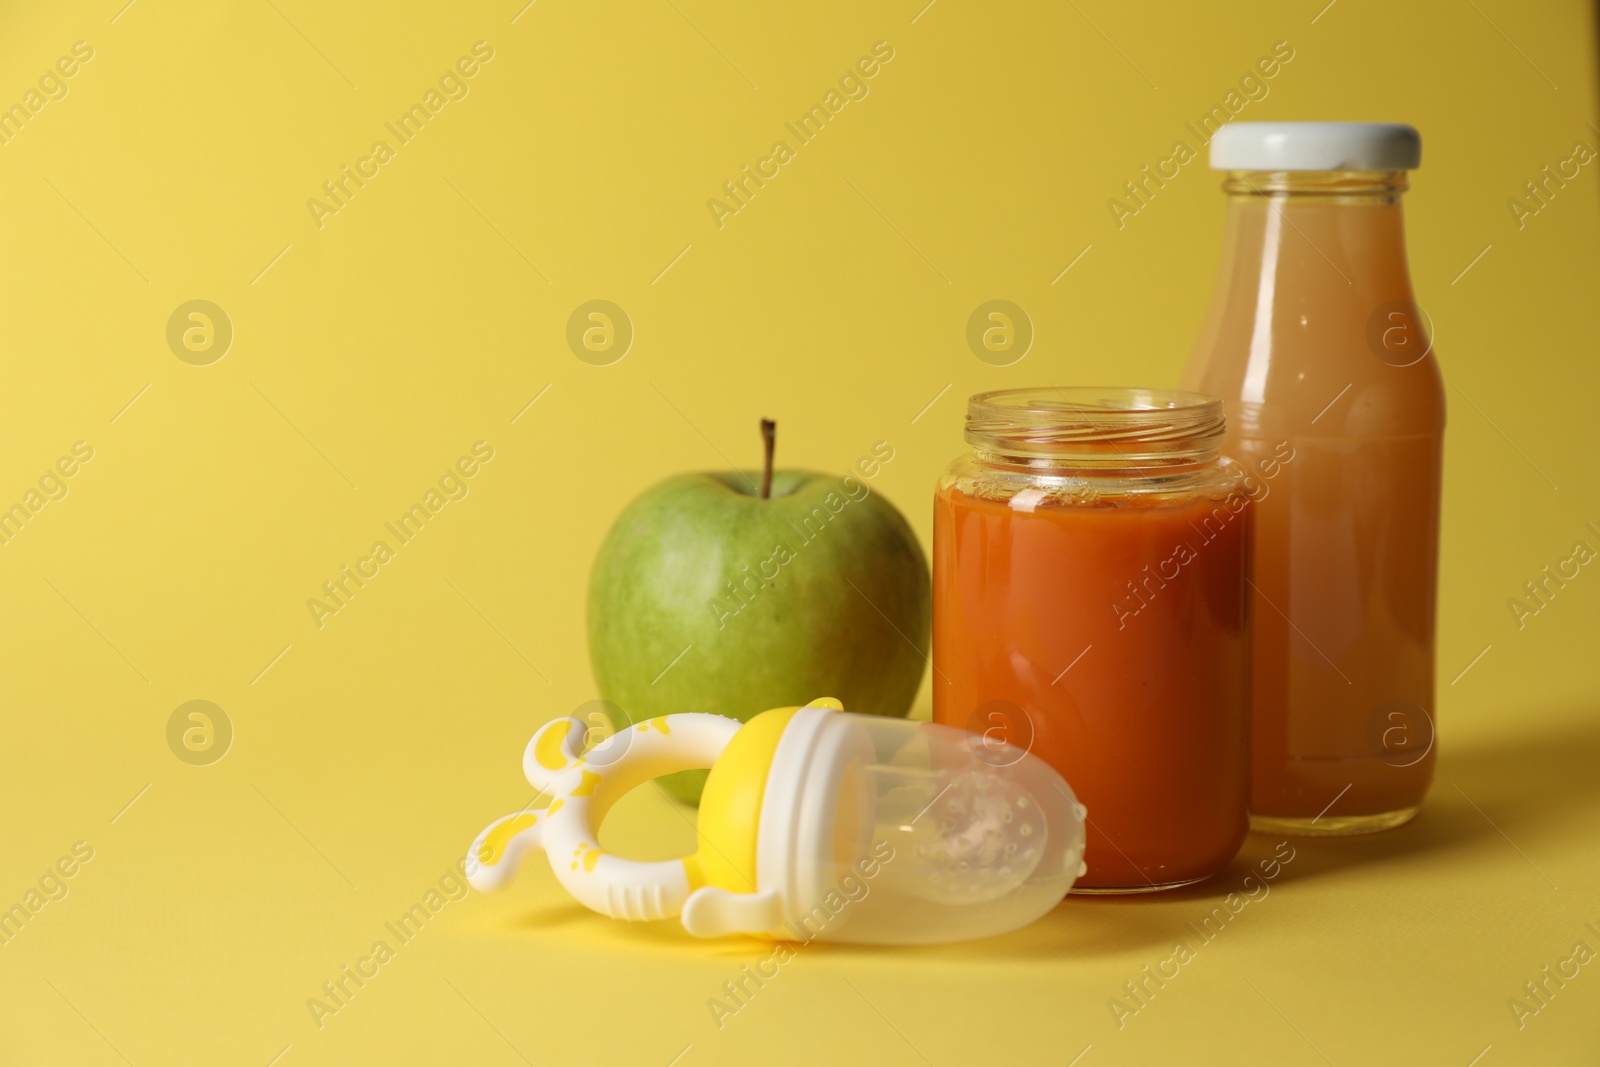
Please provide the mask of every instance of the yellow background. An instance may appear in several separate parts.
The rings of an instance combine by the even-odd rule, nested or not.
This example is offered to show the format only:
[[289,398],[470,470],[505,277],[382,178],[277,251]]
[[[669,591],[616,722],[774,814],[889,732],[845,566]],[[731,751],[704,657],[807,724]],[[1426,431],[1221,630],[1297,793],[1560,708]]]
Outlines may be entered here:
[[[1600,728],[1595,724],[1600,571],[1592,564],[1519,632],[1506,603],[1600,521],[1595,435],[1596,163],[1519,230],[1506,202],[1581,140],[1597,148],[1592,13],[1577,2],[1190,4],[734,4],[703,0],[332,5],[293,0],[8,3],[0,20],[0,103],[18,100],[79,39],[95,54],[0,153],[0,503],[17,502],[78,439],[95,455],[0,553],[3,631],[0,906],[17,901],[79,840],[95,855],[0,953],[0,1062],[22,1064],[681,1063],[1152,1063],[1592,1063],[1600,1051],[1600,964],[1590,964],[1519,1030],[1506,1001],[1600,928]],[[908,951],[807,948],[720,1030],[705,1003],[768,949],[750,942],[694,943],[673,926],[624,926],[581,911],[537,864],[506,894],[451,903],[320,1030],[305,1004],[429,889],[487,821],[528,801],[517,761],[536,725],[596,697],[582,637],[587,564],[621,504],[670,472],[756,462],[758,417],[778,419],[780,463],[841,472],[880,439],[897,450],[876,484],[928,539],[932,481],[957,452],[964,397],[1014,383],[1175,383],[1215,275],[1223,206],[1215,178],[1197,160],[1119,231],[1105,204],[1281,40],[1296,53],[1242,119],[1401,119],[1423,130],[1426,156],[1408,199],[1412,270],[1451,384],[1441,597],[1439,778],[1423,815],[1402,831],[1361,840],[1303,842],[1277,882],[1119,1031],[1106,1002],[1158,961],[1275,843],[1258,837],[1216,882],[1151,900],[1072,900],[1029,929],[976,945]],[[319,631],[304,603],[480,439],[496,449],[470,488]],[[881,39],[896,53],[829,128],[719,231],[704,204]],[[480,39],[495,50],[469,87],[319,230],[305,204]],[[648,789],[620,807],[607,840],[658,857],[692,846],[685,814]],[[968,314],[994,297],[1022,305],[1038,335],[1021,363],[993,368],[966,348]],[[567,316],[591,298],[624,307],[637,335],[620,363],[591,367],[566,347]],[[167,718],[192,698],[225,708],[236,735],[220,763],[189,767],[167,749]],[[179,362],[164,338],[174,308],[214,300],[234,323],[232,350],[210,367]]]

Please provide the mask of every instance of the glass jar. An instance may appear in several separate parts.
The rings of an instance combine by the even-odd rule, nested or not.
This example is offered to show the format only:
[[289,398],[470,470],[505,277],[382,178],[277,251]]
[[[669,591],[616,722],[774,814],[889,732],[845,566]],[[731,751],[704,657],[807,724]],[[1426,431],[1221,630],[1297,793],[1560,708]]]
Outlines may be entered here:
[[1192,883],[1222,870],[1242,844],[1248,827],[1251,599],[1245,594],[1254,500],[1265,484],[1220,453],[1225,430],[1221,400],[1194,393],[1164,390],[1050,387],[981,393],[969,400],[965,437],[975,450],[955,461],[937,486],[934,521],[933,705],[935,722],[967,728],[979,752],[1033,751],[1060,771],[1087,810],[1086,870],[1073,892],[1144,892]]

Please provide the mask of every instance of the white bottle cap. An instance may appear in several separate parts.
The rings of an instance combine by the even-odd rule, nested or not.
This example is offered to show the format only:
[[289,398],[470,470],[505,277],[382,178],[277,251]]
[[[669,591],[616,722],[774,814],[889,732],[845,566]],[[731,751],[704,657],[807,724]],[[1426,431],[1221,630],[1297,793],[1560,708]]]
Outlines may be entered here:
[[1418,131],[1409,125],[1390,123],[1299,122],[1233,122],[1221,128],[1210,141],[1210,165],[1212,169],[1247,171],[1373,171],[1414,169],[1420,164],[1421,140]]

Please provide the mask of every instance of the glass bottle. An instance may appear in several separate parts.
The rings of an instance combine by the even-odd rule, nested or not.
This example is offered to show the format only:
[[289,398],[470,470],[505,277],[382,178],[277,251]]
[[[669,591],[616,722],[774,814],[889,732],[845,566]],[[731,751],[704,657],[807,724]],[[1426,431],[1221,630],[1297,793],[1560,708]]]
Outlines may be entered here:
[[1420,137],[1407,125],[1337,123],[1231,123],[1211,143],[1212,168],[1228,171],[1223,187],[1228,203],[1222,261],[1213,301],[1183,377],[1184,386],[1223,397],[1229,427],[1224,451],[1260,478],[1251,584],[1255,602],[1251,821],[1257,829],[1279,833],[1348,834],[1397,827],[1415,814],[1431,782],[1434,760],[1434,673],[1438,530],[1445,403],[1439,369],[1413,295],[1405,252],[1401,197],[1420,158]]

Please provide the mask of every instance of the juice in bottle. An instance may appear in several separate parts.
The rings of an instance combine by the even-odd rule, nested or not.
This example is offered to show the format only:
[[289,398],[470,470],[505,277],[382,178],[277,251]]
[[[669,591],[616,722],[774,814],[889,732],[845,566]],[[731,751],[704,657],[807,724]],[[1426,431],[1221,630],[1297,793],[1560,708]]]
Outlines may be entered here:
[[1439,370],[1413,297],[1406,261],[1401,206],[1407,172],[1420,162],[1420,138],[1410,126],[1347,123],[1233,123],[1211,142],[1212,168],[1227,171],[1228,204],[1222,264],[1213,301],[1183,378],[1185,387],[1223,397],[1227,414],[1226,453],[1253,471],[1274,470],[1256,501],[1256,543],[1251,578],[1255,606],[1251,814],[1256,828],[1284,833],[1335,834],[1375,831],[1402,824],[1416,812],[1431,781],[1434,761],[1434,637],[1444,400]]

